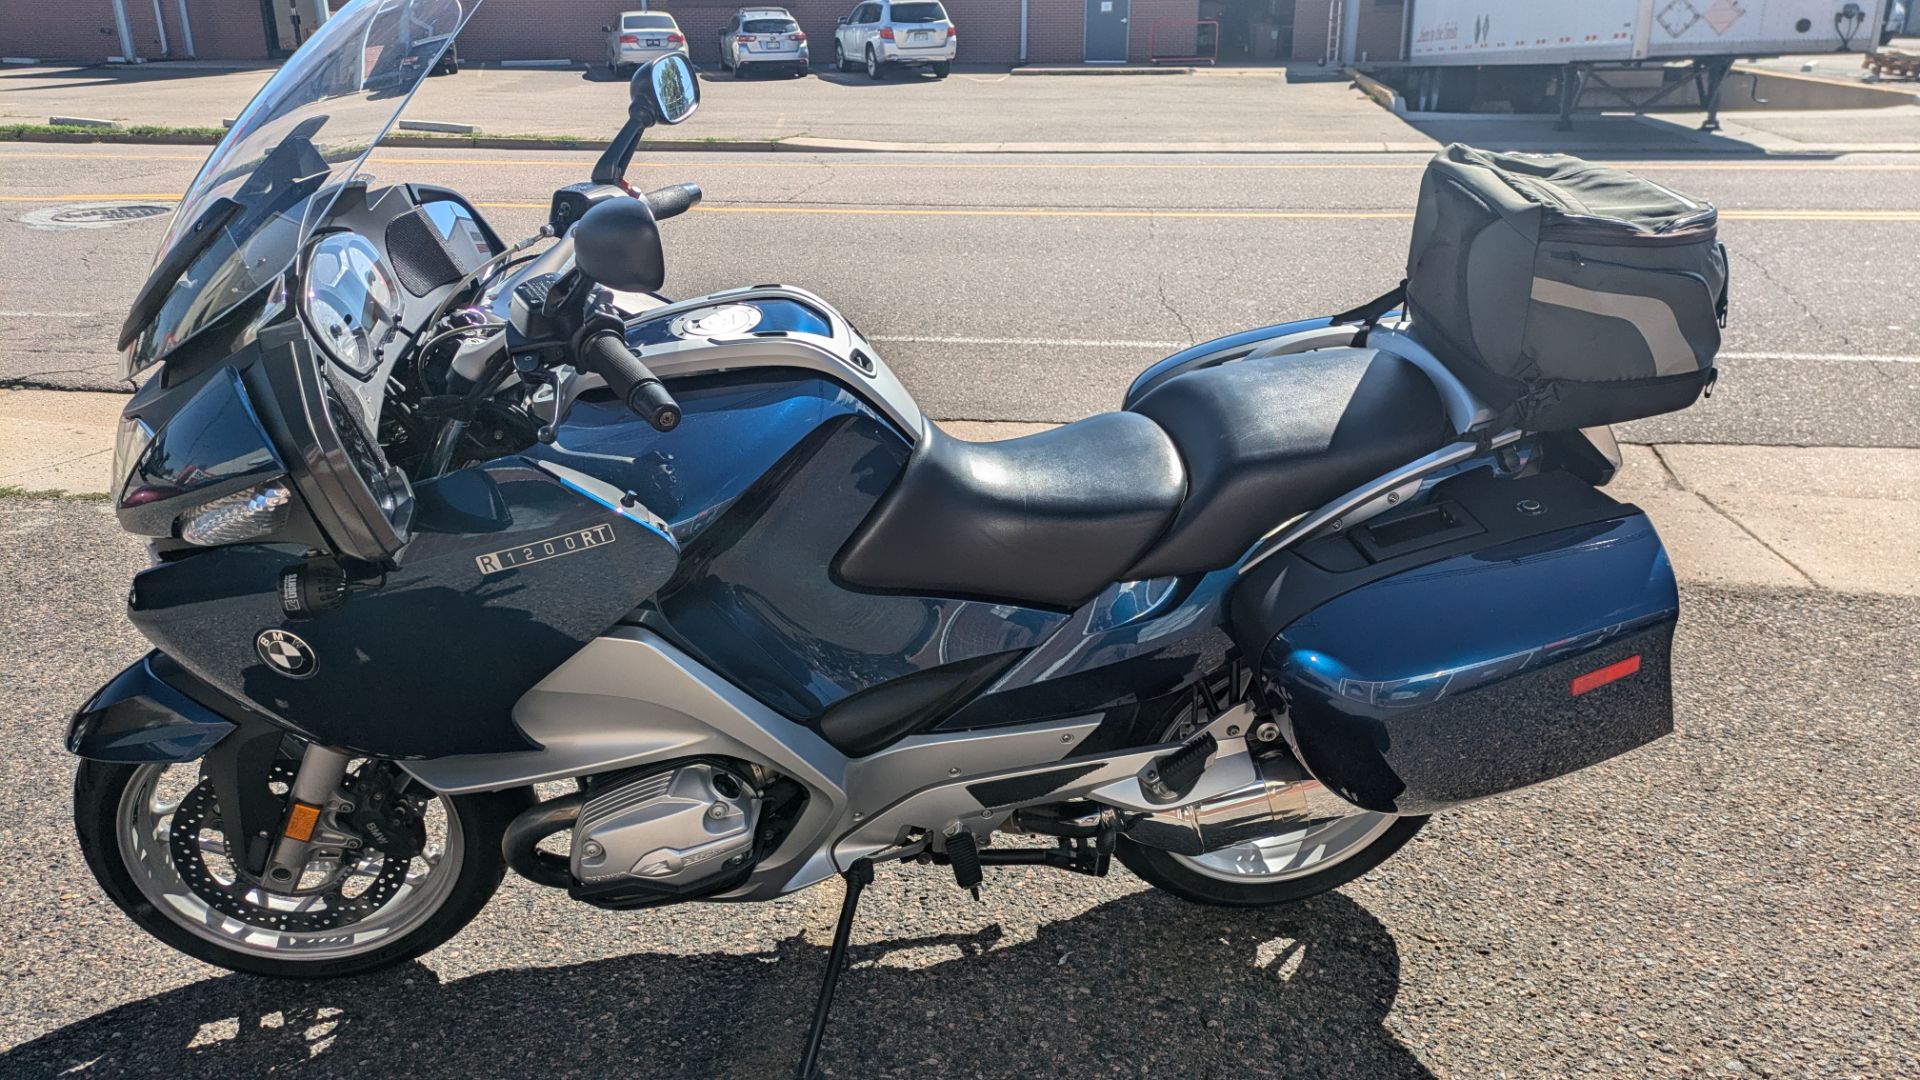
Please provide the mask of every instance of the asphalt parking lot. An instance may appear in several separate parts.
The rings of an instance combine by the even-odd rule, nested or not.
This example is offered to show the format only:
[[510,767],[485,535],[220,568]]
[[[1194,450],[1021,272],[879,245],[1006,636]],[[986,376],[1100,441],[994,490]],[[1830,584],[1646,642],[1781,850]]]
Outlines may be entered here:
[[[1677,734],[1591,771],[1436,819],[1412,845],[1363,881],[1289,910],[1243,913],[1193,907],[1155,894],[1121,869],[1103,881],[1037,871],[997,871],[977,905],[935,868],[885,868],[861,911],[855,965],[844,979],[827,1061],[834,1077],[1493,1077],[1909,1077],[1920,1074],[1920,885],[1912,776],[1920,765],[1910,687],[1918,619],[1912,601],[1795,590],[1736,592],[1687,589],[1676,656]],[[497,1077],[512,1076],[785,1077],[798,1050],[840,893],[833,882],[768,906],[693,905],[635,914],[602,913],[514,880],[465,932],[415,965],[350,981],[306,986],[219,973],[149,941],[99,895],[73,847],[66,805],[71,765],[59,743],[69,709],[143,648],[119,614],[122,589],[143,558],[98,504],[0,499],[0,531],[17,557],[1,561],[0,710],[0,839],[9,855],[0,883],[0,1075],[11,1077]]]

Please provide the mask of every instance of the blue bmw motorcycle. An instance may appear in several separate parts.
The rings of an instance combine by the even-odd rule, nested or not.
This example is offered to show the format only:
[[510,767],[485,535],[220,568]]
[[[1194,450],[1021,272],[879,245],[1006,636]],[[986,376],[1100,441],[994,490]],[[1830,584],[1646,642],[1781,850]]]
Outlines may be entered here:
[[767,284],[668,302],[660,225],[700,199],[692,184],[636,194],[623,175],[644,130],[692,115],[701,87],[684,58],[666,57],[636,74],[630,117],[587,181],[557,191],[541,233],[510,244],[455,190],[371,180],[365,160],[472,9],[448,0],[354,0],[270,80],[196,177],[123,327],[128,377],[141,380],[118,433],[114,506],[123,528],[150,541],[153,563],[132,582],[128,616],[156,648],[96,692],[72,720],[77,829],[99,884],[135,922],[173,948],[229,969],[297,977],[343,976],[396,964],[442,944],[480,911],[508,870],[602,908],[773,899],[839,875],[848,891],[800,1074],[812,1075],[860,891],[891,861],[942,864],[969,890],[1009,864],[1104,876],[1113,861],[1186,900],[1252,907],[1289,903],[1354,880],[1404,846],[1432,813],[1609,759],[1669,732],[1676,582],[1647,517],[1601,491],[1620,459],[1604,424],[1528,423],[1551,412],[1501,404],[1399,300],[1213,340],[1161,361],[1135,379],[1119,410],[1004,443],[965,443],[931,424],[861,330],[818,295]]

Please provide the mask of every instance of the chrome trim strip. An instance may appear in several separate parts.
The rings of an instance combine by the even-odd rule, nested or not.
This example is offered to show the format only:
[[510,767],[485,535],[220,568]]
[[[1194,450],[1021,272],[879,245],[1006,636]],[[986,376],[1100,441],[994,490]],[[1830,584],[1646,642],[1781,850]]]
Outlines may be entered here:
[[[866,341],[833,305],[810,291],[786,286],[772,285],[729,289],[656,307],[637,317],[641,321],[653,321],[718,304],[769,298],[794,300],[828,315],[831,337],[791,332],[779,337],[758,337],[748,334],[735,338],[691,339],[643,347],[640,355],[652,371],[663,378],[713,371],[768,367],[796,367],[829,375],[876,406],[917,443],[927,422],[915,400],[870,342]],[[871,375],[849,358],[857,348],[874,361]]]
[[1416,365],[1427,375],[1439,394],[1455,433],[1465,433],[1494,420],[1494,411],[1469,390],[1452,371],[1411,333],[1399,328],[1382,326],[1375,329],[1368,337],[1368,345],[1400,357]]
[[1485,448],[1473,441],[1456,442],[1424,456],[1351,491],[1294,522],[1241,564],[1236,573],[1243,575],[1268,558],[1374,498],[1434,472],[1469,459],[1487,449],[1506,446],[1520,439],[1523,433],[1516,429],[1509,429],[1491,440]]
[[1227,362],[1266,356],[1294,354],[1322,348],[1350,345],[1363,327],[1356,325],[1322,325],[1300,328],[1297,323],[1238,333],[1194,346],[1157,363],[1139,375],[1127,392],[1122,408],[1130,408],[1146,393],[1181,374]]

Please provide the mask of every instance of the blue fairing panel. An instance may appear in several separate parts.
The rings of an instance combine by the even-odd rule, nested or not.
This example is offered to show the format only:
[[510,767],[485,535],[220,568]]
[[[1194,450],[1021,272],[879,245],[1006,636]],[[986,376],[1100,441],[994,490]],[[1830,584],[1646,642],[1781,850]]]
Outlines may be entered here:
[[69,751],[83,758],[121,764],[184,762],[198,759],[235,728],[235,723],[186,695],[163,676],[172,665],[163,654],[155,652],[130,666],[99,690],[72,718],[66,742]]
[[1427,813],[1575,771],[1625,752],[1672,731],[1670,648],[1678,613],[1677,589],[1666,553],[1646,516],[1635,514],[1491,546],[1373,581],[1322,604],[1285,627],[1265,653],[1265,670],[1279,702],[1289,710],[1295,744],[1309,770],[1340,795],[1368,809],[1403,814]]
[[[521,695],[670,578],[678,561],[674,542],[652,515],[626,511],[520,459],[506,458],[418,485],[414,535],[390,571],[362,574],[342,608],[312,619],[295,619],[282,610],[279,574],[304,560],[302,549],[281,545],[242,545],[213,549],[159,565],[135,577],[129,615],[141,632],[204,682],[327,745],[394,758],[521,750],[532,747],[512,722],[511,709]],[[294,636],[312,656],[312,667],[295,678],[269,664],[262,632]]]
[[703,529],[807,435],[834,418],[872,412],[855,396],[826,379],[782,373],[729,379],[676,380],[673,389],[684,416],[673,432],[658,433],[609,394],[590,395],[577,402],[552,445],[530,447],[527,456],[554,462],[601,479],[620,490],[633,492],[642,504],[669,523],[676,538],[684,544]]

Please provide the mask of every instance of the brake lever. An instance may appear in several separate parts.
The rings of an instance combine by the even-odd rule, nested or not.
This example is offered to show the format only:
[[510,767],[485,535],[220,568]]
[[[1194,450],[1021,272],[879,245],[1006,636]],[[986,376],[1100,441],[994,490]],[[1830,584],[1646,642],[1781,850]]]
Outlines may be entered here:
[[[550,388],[552,415],[536,432],[536,437],[542,444],[551,445],[556,441],[559,426],[564,423],[583,388],[584,376],[571,364],[560,364],[549,367],[540,363],[536,354],[523,353],[514,356],[514,366],[521,380],[532,385],[543,385]],[[538,408],[539,402],[534,400],[533,405]]]

